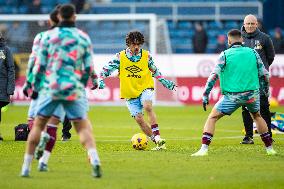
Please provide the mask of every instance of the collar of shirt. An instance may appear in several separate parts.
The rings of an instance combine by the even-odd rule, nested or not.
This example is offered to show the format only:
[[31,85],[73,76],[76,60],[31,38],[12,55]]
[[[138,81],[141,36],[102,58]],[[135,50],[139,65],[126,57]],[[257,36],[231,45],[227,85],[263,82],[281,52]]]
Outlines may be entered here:
[[136,55],[133,54],[129,48],[128,48],[125,50],[126,52],[127,59],[128,57],[132,62],[136,62],[140,60],[142,55],[142,49],[140,49],[140,52]]
[[237,43],[232,43],[234,44],[230,45],[229,49],[230,48],[242,47],[244,45],[240,42],[235,42]]
[[67,20],[60,22],[58,25],[58,27],[76,27],[75,24],[76,23],[72,21],[68,21]]

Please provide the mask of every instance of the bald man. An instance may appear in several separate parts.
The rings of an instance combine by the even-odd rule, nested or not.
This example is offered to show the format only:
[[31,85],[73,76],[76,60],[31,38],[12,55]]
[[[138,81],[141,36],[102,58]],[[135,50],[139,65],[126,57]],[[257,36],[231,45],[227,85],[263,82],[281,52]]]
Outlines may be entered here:
[[[243,40],[243,45],[251,48],[256,50],[260,56],[265,67],[267,71],[269,71],[269,67],[272,63],[274,59],[275,53],[272,41],[268,35],[262,32],[258,28],[258,23],[257,19],[254,15],[248,14],[244,19],[244,24],[241,29]],[[245,128],[246,134],[241,144],[254,144],[253,137],[253,121],[246,107],[242,107],[242,113],[243,121]],[[261,115],[264,119],[267,124],[270,135],[271,133],[271,119],[269,107],[268,95],[268,91],[260,90],[260,111]]]

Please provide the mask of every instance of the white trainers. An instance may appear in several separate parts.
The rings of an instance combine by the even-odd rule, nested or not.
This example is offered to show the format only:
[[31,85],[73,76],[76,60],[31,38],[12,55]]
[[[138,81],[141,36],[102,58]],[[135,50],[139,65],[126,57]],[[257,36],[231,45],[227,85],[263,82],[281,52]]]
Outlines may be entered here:
[[202,150],[200,149],[199,151],[191,155],[192,157],[203,156],[207,156],[208,154],[208,150]]
[[151,149],[153,151],[166,150],[166,145],[165,147],[166,140],[165,139],[161,139],[157,142],[157,146]]
[[23,177],[29,177],[30,175],[29,176],[30,171],[31,170],[27,169],[22,168],[20,176]]
[[276,155],[278,153],[272,148],[268,149],[266,149],[267,155],[272,156]]

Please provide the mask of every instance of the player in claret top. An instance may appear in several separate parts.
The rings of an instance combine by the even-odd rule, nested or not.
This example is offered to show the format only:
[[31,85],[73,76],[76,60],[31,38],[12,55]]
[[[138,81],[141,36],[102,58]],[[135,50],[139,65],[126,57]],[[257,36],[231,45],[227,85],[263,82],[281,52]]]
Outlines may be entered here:
[[[113,71],[117,70],[119,71],[120,85],[120,98],[126,99],[126,103],[131,115],[136,121],[144,133],[157,145],[157,146],[151,150],[159,150],[166,149],[165,140],[161,138],[157,121],[152,104],[154,93],[154,81],[152,77],[154,77],[163,84],[163,86],[173,91],[176,87],[175,83],[164,78],[155,65],[152,57],[149,52],[141,48],[144,42],[144,35],[138,31],[130,31],[126,37],[126,42],[127,48],[116,54],[114,59],[108,63],[108,65],[104,66],[99,79],[99,88],[102,89],[105,87],[104,79],[109,76],[110,76]],[[144,120],[143,109],[145,110],[149,118],[149,124]]]

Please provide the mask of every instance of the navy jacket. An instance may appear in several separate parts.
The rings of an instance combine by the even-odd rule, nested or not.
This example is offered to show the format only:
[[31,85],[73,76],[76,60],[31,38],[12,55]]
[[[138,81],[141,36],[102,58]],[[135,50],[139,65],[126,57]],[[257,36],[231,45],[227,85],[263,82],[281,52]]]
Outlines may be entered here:
[[252,48],[256,50],[260,56],[263,62],[266,69],[269,70],[269,66],[271,65],[273,61],[275,56],[275,52],[273,44],[271,38],[266,34],[262,32],[257,28],[255,32],[251,33],[246,33],[244,26],[243,26],[241,30],[243,39],[244,41],[244,46]]
[[15,69],[12,54],[9,48],[7,47],[3,38],[0,38],[0,101],[9,102],[10,100],[9,95],[13,95],[14,94],[15,86]]

